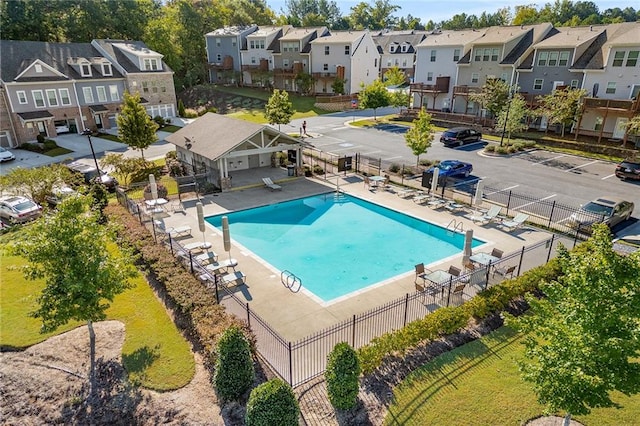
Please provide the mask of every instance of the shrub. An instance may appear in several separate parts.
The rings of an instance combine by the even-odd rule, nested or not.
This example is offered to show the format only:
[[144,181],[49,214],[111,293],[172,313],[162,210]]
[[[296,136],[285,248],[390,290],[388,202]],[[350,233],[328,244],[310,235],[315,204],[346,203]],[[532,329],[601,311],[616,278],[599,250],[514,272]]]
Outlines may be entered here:
[[36,138],[37,142],[41,144],[43,144],[45,140],[45,136],[41,134],[38,134]]
[[314,174],[324,174],[324,169],[319,165],[314,165],[313,170]]
[[179,99],[178,102],[178,115],[181,117],[185,117],[185,106],[183,101],[181,100],[183,99]]
[[389,166],[388,170],[393,173],[397,173],[401,170],[401,166],[400,165],[396,163],[393,163]]
[[494,145],[488,145],[483,149],[487,152],[495,152],[496,146]]
[[165,160],[168,161],[171,159],[177,159],[177,151],[173,150],[172,151],[168,151],[165,155]]
[[166,163],[167,168],[170,176],[177,177],[184,176],[185,174],[184,166],[183,165],[178,159],[174,158],[167,158]]
[[154,118],[153,116],[153,121],[157,124],[159,128],[161,128],[165,126],[165,123],[164,118],[158,115],[157,114]]
[[514,146],[508,146],[507,149],[507,153],[511,154],[517,152],[517,148]]
[[183,115],[184,118],[197,118],[198,116],[198,112],[195,110],[190,108],[186,108]]
[[333,406],[339,409],[350,409],[356,405],[359,388],[359,378],[361,371],[359,361],[356,352],[349,344],[343,342],[336,345],[328,356],[327,367],[325,373],[325,377],[327,384],[327,390],[329,398]]
[[504,155],[508,153],[508,148],[504,146],[501,147],[499,146],[495,148],[495,151],[496,153]]
[[[157,182],[156,187],[157,185],[157,190],[158,198],[164,198],[166,199],[168,195],[168,189],[163,185]],[[150,196],[151,194],[151,188],[149,184],[147,184],[144,189],[144,191],[143,191],[146,196]]]
[[283,426],[298,426],[299,408],[298,403],[290,386],[280,379],[272,379],[255,388],[251,393],[247,405],[245,421],[246,426],[270,426],[274,425]]
[[19,147],[28,151],[40,153],[44,152],[44,151],[43,147],[35,143],[24,143]]
[[254,378],[254,369],[250,345],[242,332],[237,327],[232,327],[225,331],[218,342],[217,349],[217,358],[213,380],[216,391],[222,400],[233,400],[237,399],[250,388]]
[[45,139],[43,143],[44,149],[48,151],[54,149],[58,147],[57,143],[53,140],[49,139]]
[[419,161],[419,164],[424,167],[431,167],[435,162],[431,160],[424,158]]

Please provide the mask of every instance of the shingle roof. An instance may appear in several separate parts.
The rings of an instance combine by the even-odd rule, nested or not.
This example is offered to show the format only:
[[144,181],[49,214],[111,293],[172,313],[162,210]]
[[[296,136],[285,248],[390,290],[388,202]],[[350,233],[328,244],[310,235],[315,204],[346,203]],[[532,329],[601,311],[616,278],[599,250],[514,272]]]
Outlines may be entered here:
[[390,46],[394,43],[401,46],[407,42],[410,46],[407,52],[401,52],[399,49],[392,53],[415,53],[417,45],[424,39],[425,35],[424,33],[416,34],[403,34],[385,33],[385,34],[374,36],[373,39],[376,44],[383,53],[390,53]]
[[367,31],[333,31],[330,35],[313,40],[311,43],[348,43],[353,42],[365,35]]
[[565,48],[572,48],[585,43],[590,43],[601,33],[607,28],[603,25],[592,25],[594,26],[576,27],[563,27],[553,28],[550,35],[546,37],[535,45],[536,49]]
[[255,25],[248,25],[244,26],[230,26],[222,28],[216,29],[206,34],[208,36],[236,36],[246,31],[258,27]]
[[[577,69],[598,70],[604,68],[606,59],[605,54],[609,52],[613,46],[640,46],[640,23],[629,22],[625,23],[609,24],[604,31],[576,63],[572,68]],[[587,52],[594,52],[590,58],[586,56]]]
[[[2,59],[0,63],[0,76],[4,82],[14,81],[16,77],[35,61],[40,60],[54,69],[72,79],[83,79],[69,64],[69,59],[81,57],[89,60],[102,55],[89,43],[53,43],[33,41],[0,40],[0,52]],[[31,77],[20,81],[43,81],[64,80],[63,77],[42,78],[38,77]],[[116,69],[112,69],[113,75],[104,78],[123,78]],[[93,76],[103,78],[101,73],[95,71]]]
[[457,46],[465,45],[483,36],[487,29],[483,29],[473,30],[469,29],[467,30],[448,30],[437,32],[433,32],[427,35],[425,39],[419,44],[419,47]]
[[147,70],[141,70],[137,64],[132,63],[130,59],[122,52],[119,46],[123,45],[130,50],[138,50],[142,52],[151,52],[158,53],[148,48],[144,42],[140,41],[123,40],[101,39],[93,40],[112,57],[116,60],[118,64],[124,68],[127,73],[138,73],[142,72],[149,73],[168,72],[172,71],[163,60],[163,69],[155,71]]

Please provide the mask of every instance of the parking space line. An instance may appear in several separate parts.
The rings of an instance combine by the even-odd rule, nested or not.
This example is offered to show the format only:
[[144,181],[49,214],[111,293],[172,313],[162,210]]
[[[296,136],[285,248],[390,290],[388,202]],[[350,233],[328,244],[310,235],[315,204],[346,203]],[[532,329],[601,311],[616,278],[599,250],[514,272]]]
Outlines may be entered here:
[[395,156],[391,157],[387,157],[383,159],[386,161],[388,161],[400,158],[403,158],[403,156]]
[[329,152],[335,153],[345,151],[356,151],[356,146],[351,146],[349,147],[333,149]]
[[569,172],[574,170],[579,169],[592,164],[598,163],[601,160],[597,160],[577,166],[567,170],[565,170],[565,172]]
[[600,179],[603,180],[604,180],[612,177],[616,175],[615,174],[611,174],[611,175],[606,176]]
[[550,161],[567,156],[567,154],[563,154],[551,158],[534,163],[531,165],[534,166],[540,164],[542,164],[548,161]]
[[491,192],[486,192],[485,195],[492,195],[497,193],[506,191],[520,186],[521,185],[513,185],[515,186],[508,187],[497,191]]
[[522,208],[532,204],[552,198],[556,196],[558,194],[552,194],[552,195],[542,198],[538,200],[521,205],[516,208],[518,209],[522,209]]

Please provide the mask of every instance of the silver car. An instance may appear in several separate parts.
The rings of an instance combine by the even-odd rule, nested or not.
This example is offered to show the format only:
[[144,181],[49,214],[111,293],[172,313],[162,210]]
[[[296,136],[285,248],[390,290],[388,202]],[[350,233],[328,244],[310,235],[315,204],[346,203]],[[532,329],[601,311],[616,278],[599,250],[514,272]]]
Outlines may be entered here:
[[15,155],[10,151],[2,147],[0,147],[0,162],[3,162],[15,160]]
[[571,215],[569,219],[569,225],[573,228],[577,228],[583,231],[590,232],[592,224],[599,223],[604,223],[611,228],[620,223],[629,219],[634,209],[634,203],[614,197],[602,197],[591,201],[583,206],[576,212]]
[[19,196],[15,196],[7,196],[0,198],[0,218],[1,218],[11,223],[22,223],[36,219],[42,214],[42,207],[27,197]]

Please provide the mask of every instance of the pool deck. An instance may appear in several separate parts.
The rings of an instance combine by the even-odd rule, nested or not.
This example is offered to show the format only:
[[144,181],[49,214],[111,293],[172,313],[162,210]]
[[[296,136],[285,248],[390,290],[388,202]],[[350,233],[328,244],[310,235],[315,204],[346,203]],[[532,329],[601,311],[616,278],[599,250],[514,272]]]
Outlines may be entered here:
[[[294,293],[281,283],[280,272],[270,267],[263,261],[234,242],[231,233],[232,245],[230,256],[224,250],[221,232],[207,223],[207,229],[204,236],[221,259],[232,257],[238,260],[237,270],[246,274],[246,285],[229,287],[241,298],[249,303],[251,309],[266,321],[286,340],[295,341],[366,311],[415,291],[413,269],[402,275],[329,304],[322,303],[305,293],[303,282],[301,291]],[[444,209],[436,210],[382,189],[373,192],[365,188],[362,177],[354,174],[331,178],[330,183],[320,179],[299,177],[295,178],[288,177],[277,169],[262,170],[263,176],[269,176],[281,186],[282,190],[271,191],[262,184],[258,176],[249,175],[247,184],[242,188],[202,198],[205,216],[209,216],[333,191],[337,180],[341,191],[445,227],[454,219],[466,229],[474,229],[474,237],[488,242],[480,247],[474,251],[490,251],[495,247],[508,254],[549,238],[550,233],[526,227],[510,233],[495,224],[480,226],[465,217],[469,212],[451,212]],[[196,199],[182,201],[186,211],[163,214],[166,227],[189,225],[193,228],[192,237],[179,239],[182,244],[203,240],[198,228],[196,209]],[[431,269],[448,269],[449,265],[461,266],[462,258],[460,254],[424,267]],[[386,253],[384,247],[380,247],[380,257],[392,257],[395,253]],[[238,186],[241,180],[234,177],[234,185]],[[368,232],[364,229],[353,232]]]

